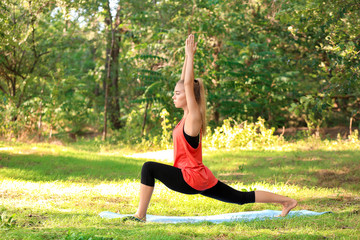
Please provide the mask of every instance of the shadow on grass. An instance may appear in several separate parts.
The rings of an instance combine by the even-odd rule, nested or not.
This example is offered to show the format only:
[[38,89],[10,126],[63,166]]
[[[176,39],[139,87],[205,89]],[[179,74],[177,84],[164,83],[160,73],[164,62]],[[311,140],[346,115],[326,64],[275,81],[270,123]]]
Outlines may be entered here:
[[124,157],[112,156],[100,156],[96,154],[87,153],[72,155],[67,154],[68,156],[45,154],[44,155],[32,154],[25,154],[27,155],[18,154],[0,153],[0,176],[3,178],[9,178],[18,180],[33,181],[56,181],[87,182],[110,181],[129,179],[139,179],[139,176],[143,162],[143,160],[133,159]]
[[[205,155],[204,162],[220,180],[228,183],[241,182],[245,184],[252,184],[256,182],[262,182],[270,184],[282,183],[307,187],[341,188],[354,191],[360,191],[360,165],[358,161],[360,157],[360,151],[293,151],[289,152],[267,151],[246,151],[238,150],[231,152],[219,151]],[[0,152],[0,177],[31,181],[54,181],[93,182],[132,179],[140,179],[141,166],[145,160],[118,156],[105,156],[90,152],[75,152],[68,153],[47,154],[13,154],[5,152]]]
[[329,211],[333,213],[342,213],[345,211],[349,211],[354,214],[356,214],[360,217],[359,213],[358,206],[360,206],[360,200],[358,196],[347,195],[343,195],[323,197],[320,198],[316,195],[312,197],[305,199],[298,199],[298,205],[295,210],[299,209],[303,209],[320,212],[324,212]]
[[340,188],[356,191],[360,191],[360,165],[357,160],[360,159],[360,151],[325,151],[323,150],[309,151],[273,152],[269,151],[239,151],[230,152],[218,152],[206,155],[203,160],[219,179],[230,183],[237,182],[241,182],[245,184],[251,184],[255,182],[264,182],[270,184],[283,183],[307,187]]

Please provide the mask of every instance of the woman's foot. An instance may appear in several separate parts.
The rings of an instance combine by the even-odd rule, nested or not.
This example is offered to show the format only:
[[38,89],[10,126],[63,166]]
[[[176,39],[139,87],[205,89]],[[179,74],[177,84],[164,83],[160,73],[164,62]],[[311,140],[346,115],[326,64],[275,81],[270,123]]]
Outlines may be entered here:
[[282,204],[283,206],[282,213],[278,216],[284,217],[294,208],[297,206],[297,201],[293,199],[290,199],[290,200]]

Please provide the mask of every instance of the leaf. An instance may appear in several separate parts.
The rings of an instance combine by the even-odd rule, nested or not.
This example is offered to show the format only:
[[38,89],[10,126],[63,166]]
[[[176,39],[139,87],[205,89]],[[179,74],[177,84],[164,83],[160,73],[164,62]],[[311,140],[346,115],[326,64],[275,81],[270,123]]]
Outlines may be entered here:
[[148,96],[149,95],[154,94],[154,92],[158,90],[163,83],[160,81],[156,82],[155,82],[151,84],[151,85],[147,87],[144,93],[144,96]]

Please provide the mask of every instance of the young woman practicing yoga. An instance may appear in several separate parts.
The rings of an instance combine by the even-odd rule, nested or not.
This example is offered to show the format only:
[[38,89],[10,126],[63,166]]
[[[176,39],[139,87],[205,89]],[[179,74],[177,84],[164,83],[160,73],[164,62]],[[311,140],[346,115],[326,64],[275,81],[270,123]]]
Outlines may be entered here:
[[182,108],[184,112],[183,117],[173,131],[174,151],[174,166],[153,162],[147,162],[143,165],[141,173],[140,198],[139,206],[135,215],[124,219],[129,220],[144,222],[146,221],[146,215],[150,200],[154,189],[155,179],[159,180],[172,190],[186,194],[199,194],[225,202],[238,204],[255,203],[280,203],[283,207],[282,212],[280,216],[286,216],[297,204],[296,200],[283,196],[264,191],[240,192],[216,179],[212,173],[202,162],[202,154],[201,137],[205,132],[205,94],[203,84],[201,80],[194,80],[193,63],[197,45],[194,41],[194,35],[189,35],[186,41],[185,52],[185,59],[180,80],[176,85],[174,92],[173,100],[176,108]]

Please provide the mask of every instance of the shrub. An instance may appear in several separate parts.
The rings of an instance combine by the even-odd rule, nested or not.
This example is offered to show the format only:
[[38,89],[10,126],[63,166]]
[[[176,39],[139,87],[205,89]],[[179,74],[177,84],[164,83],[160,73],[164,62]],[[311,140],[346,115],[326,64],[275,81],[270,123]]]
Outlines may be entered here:
[[249,123],[246,121],[240,124],[231,118],[225,120],[222,126],[216,128],[211,134],[209,129],[209,133],[203,140],[205,148],[206,147],[214,149],[228,149],[240,147],[241,148],[259,148],[272,146],[279,143],[283,138],[273,135],[275,128],[267,129],[265,125],[265,120],[259,117],[257,123]]
[[162,122],[161,123],[162,129],[162,133],[160,143],[161,148],[165,148],[167,149],[172,147],[172,127],[168,118],[169,114],[165,108],[164,108],[161,113]]

